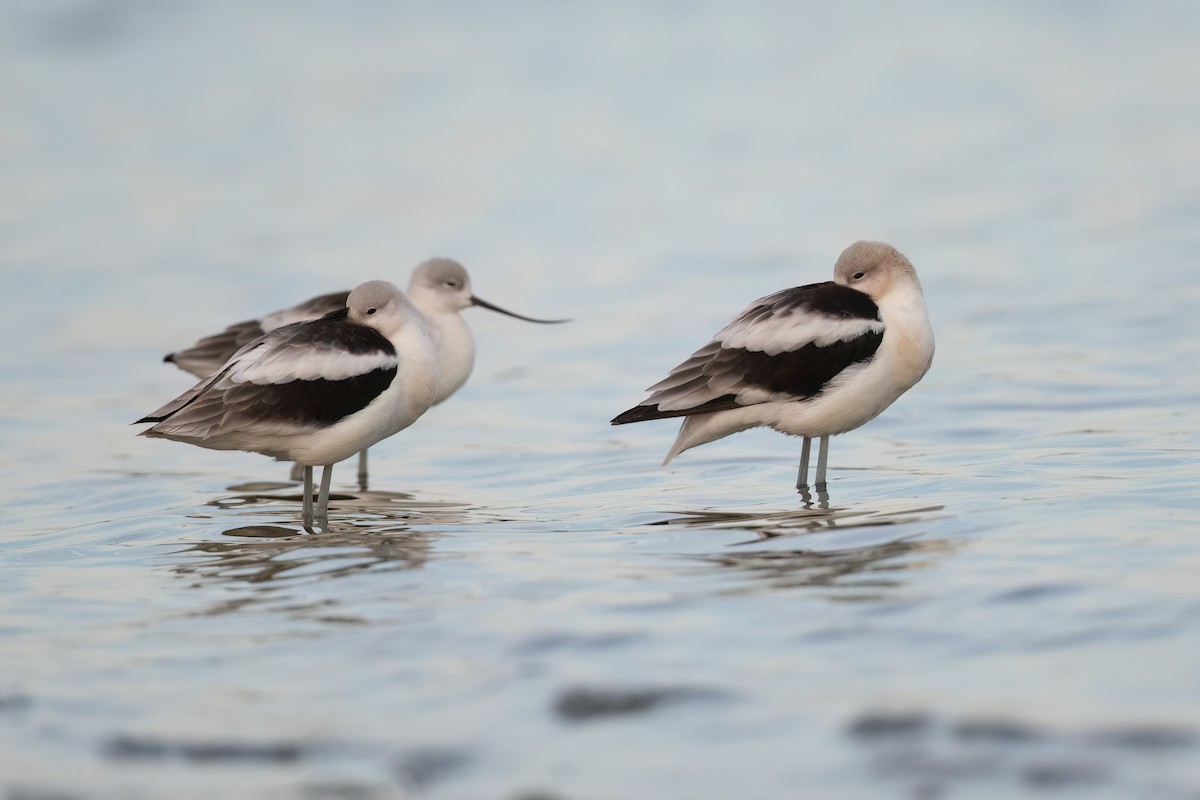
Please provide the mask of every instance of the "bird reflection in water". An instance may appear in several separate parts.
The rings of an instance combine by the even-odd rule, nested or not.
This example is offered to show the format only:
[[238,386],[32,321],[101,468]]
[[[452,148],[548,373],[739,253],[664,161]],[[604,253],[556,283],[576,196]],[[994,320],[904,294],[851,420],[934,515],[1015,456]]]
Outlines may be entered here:
[[[472,509],[464,503],[419,500],[410,493],[369,490],[339,492],[335,490],[330,493],[329,502],[337,504],[341,520],[330,525],[325,532],[362,532],[365,525],[376,523],[387,526],[409,522],[416,524],[459,524],[475,517]],[[293,483],[273,482],[253,482],[228,487],[234,494],[212,500],[208,505],[252,514],[271,514],[303,501],[302,490]],[[257,536],[270,535],[283,536],[305,532],[299,528],[266,526],[268,532],[253,532],[265,526],[247,526],[241,534],[226,532],[230,535]]]
[[838,550],[765,550],[730,552],[699,557],[706,563],[736,570],[744,576],[754,579],[749,585],[728,588],[728,593],[734,594],[763,589],[775,590],[808,587],[822,587],[839,590],[829,598],[846,601],[874,601],[886,599],[905,584],[903,573],[928,567],[941,555],[954,549],[950,542],[943,540],[910,539],[906,538],[861,547]]
[[824,498],[821,504],[815,507],[807,501],[803,508],[784,510],[766,509],[745,511],[702,510],[678,512],[676,516],[653,524],[670,526],[679,525],[696,528],[745,530],[756,535],[752,542],[798,534],[912,523],[935,519],[938,512],[945,508],[941,505],[892,505],[878,504],[868,507],[828,507],[828,494],[820,493]]
[[[689,511],[655,524],[715,530],[733,530],[751,532],[753,538],[733,543],[719,553],[694,556],[703,563],[731,569],[751,581],[724,587],[726,593],[736,594],[765,589],[773,590],[806,587],[826,587],[839,590],[830,597],[841,600],[879,600],[903,585],[902,572],[926,568],[942,554],[953,551],[955,544],[946,540],[921,538],[911,527],[938,517],[943,505],[876,505],[870,508],[804,508],[785,511],[771,510],[749,511]],[[872,535],[869,529],[903,525],[894,538]],[[785,545],[801,535],[817,546],[790,548]],[[853,540],[842,538],[842,532],[871,537],[856,546]],[[833,542],[829,537],[818,534],[839,534]]]
[[189,555],[203,554],[209,558],[178,565],[175,570],[178,574],[195,576],[209,580],[242,582],[252,584],[278,583],[300,573],[307,577],[335,578],[367,570],[400,570],[421,568],[426,562],[437,534],[413,531],[402,525],[368,526],[330,531],[316,540],[298,533],[295,529],[269,525],[245,526],[229,529],[223,533],[234,541],[200,541],[181,553]]
[[[257,515],[271,518],[259,524],[246,524],[226,529],[220,539],[197,542],[175,555],[194,556],[172,567],[177,574],[209,580],[253,584],[265,590],[276,589],[293,580],[330,579],[367,571],[419,569],[428,561],[440,527],[478,521],[478,511],[462,503],[417,500],[410,494],[378,491],[335,493],[329,498],[339,506],[338,521],[318,534],[307,534],[300,527],[275,524],[275,518],[290,516],[284,508],[299,501],[294,484],[256,483],[229,487],[235,494],[214,500],[209,505],[235,510],[244,517]],[[201,613],[225,613],[257,600],[250,596]]]

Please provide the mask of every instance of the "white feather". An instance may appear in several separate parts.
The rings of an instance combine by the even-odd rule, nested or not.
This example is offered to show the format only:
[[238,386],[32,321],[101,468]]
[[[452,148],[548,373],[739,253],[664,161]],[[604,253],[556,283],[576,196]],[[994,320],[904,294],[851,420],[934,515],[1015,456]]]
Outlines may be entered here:
[[237,384],[246,383],[262,385],[287,383],[296,380],[343,380],[366,374],[376,370],[397,368],[398,361],[395,355],[383,352],[351,354],[339,349],[324,347],[278,349],[259,347],[250,350],[235,358],[228,375],[230,381]]
[[885,324],[880,320],[871,320],[859,318],[837,319],[801,308],[794,308],[783,312],[749,321],[739,318],[720,331],[715,338],[726,348],[759,351],[771,355],[794,351],[808,344],[824,347],[840,341],[849,341],[869,333],[882,333]]

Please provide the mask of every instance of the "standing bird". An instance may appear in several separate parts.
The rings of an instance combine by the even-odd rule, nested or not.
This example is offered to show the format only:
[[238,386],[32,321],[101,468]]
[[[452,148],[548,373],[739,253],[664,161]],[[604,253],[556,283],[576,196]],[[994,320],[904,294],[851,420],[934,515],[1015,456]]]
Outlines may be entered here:
[[[473,306],[478,306],[522,320],[542,324],[555,324],[569,321],[536,319],[505,310],[473,295],[468,272],[459,262],[444,258],[432,258],[418,265],[411,276],[407,291],[408,298],[424,317],[426,328],[436,351],[440,375],[440,390],[434,404],[443,402],[465,383],[473,368],[476,347],[471,333],[459,312]],[[220,333],[203,338],[187,349],[166,355],[164,359],[199,377],[208,376],[222,365],[240,348],[264,333],[294,322],[315,319],[345,306],[348,292],[337,292],[316,297],[290,308],[270,314],[260,319],[233,324]],[[358,477],[361,486],[365,488],[367,477],[367,453],[365,449],[360,453]]]
[[139,435],[172,439],[212,449],[253,451],[302,465],[304,476],[304,526],[313,530],[312,467],[324,465],[316,516],[319,524],[326,525],[332,465],[407,427],[432,406],[440,391],[435,350],[419,313],[392,283],[372,280],[353,289],[341,308],[314,320],[283,325],[247,343],[206,379],[137,423],[156,423]]
[[933,361],[934,339],[921,286],[912,263],[894,248],[881,242],[858,241],[844,250],[836,262],[833,281],[787,289],[757,300],[665,378],[650,388],[648,399],[611,420],[613,425],[672,417],[685,418],[664,465],[684,451],[746,429],[763,426],[804,438],[796,488],[806,490],[811,438],[821,438],[815,483],[818,490],[825,490],[829,437],[855,429],[874,418],[923,377]]

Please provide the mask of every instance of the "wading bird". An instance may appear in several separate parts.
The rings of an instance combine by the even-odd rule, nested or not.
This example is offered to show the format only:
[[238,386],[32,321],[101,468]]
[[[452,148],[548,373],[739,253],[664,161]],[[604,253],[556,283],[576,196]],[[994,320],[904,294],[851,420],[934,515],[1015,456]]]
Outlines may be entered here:
[[807,490],[811,438],[821,438],[815,481],[818,491],[825,490],[829,437],[855,429],[874,418],[923,377],[933,361],[934,340],[920,283],[911,262],[891,246],[878,242],[859,241],[846,249],[836,262],[833,281],[786,289],[756,301],[650,390],[648,399],[612,419],[612,425],[682,416],[685,420],[664,461],[664,465],[686,450],[747,429],[763,426],[804,438],[796,488]]
[[[425,326],[436,351],[440,375],[440,389],[435,404],[440,403],[452,395],[466,382],[474,366],[475,345],[471,332],[460,312],[475,305],[521,320],[542,324],[556,324],[569,321],[564,319],[544,320],[516,314],[473,295],[469,273],[459,262],[444,258],[432,258],[414,268],[405,294],[425,319]],[[337,292],[316,297],[285,310],[274,312],[259,319],[232,324],[221,332],[203,338],[187,349],[169,354],[163,359],[199,377],[206,377],[220,367],[241,347],[265,333],[287,324],[319,318],[330,312],[345,307],[348,292]],[[367,482],[367,453],[365,449],[360,452],[357,479],[364,490]],[[291,479],[298,480],[300,475],[294,470]]]
[[186,392],[137,422],[155,424],[139,435],[166,438],[212,449],[253,451],[302,465],[304,481],[304,527],[313,530],[313,466],[324,466],[315,518],[322,527],[327,524],[332,465],[407,427],[431,407],[439,393],[438,362],[422,316],[392,283],[372,280],[353,289],[342,307],[315,320],[287,324],[264,334],[243,346],[214,372]]

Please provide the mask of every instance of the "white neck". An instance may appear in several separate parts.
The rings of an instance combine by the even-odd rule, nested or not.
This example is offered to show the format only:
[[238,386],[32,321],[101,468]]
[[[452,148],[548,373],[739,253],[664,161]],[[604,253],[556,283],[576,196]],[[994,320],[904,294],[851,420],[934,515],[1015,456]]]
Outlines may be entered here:
[[439,390],[435,404],[442,402],[459,389],[466,381],[472,372],[475,356],[475,346],[471,332],[459,312],[442,309],[430,312],[420,309],[436,355],[440,377]]
[[930,368],[934,352],[934,338],[923,293],[919,284],[914,281],[894,289],[878,303],[881,317],[885,324],[885,343],[890,339],[889,351],[898,377],[910,386],[916,383]]

